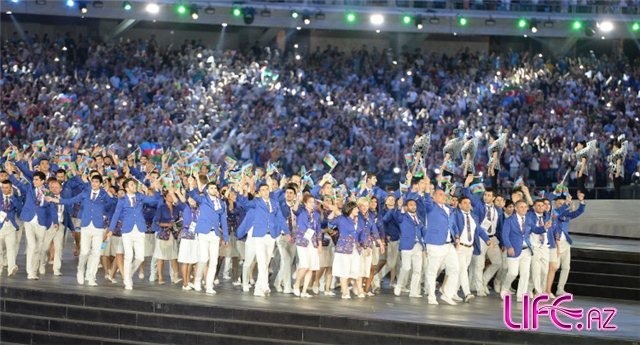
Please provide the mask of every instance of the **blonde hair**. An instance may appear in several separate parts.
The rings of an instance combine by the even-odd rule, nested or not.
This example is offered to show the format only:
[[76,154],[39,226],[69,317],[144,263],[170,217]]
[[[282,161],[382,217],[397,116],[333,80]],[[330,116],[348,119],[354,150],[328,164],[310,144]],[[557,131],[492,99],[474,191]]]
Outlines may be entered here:
[[356,202],[358,207],[359,206],[364,205],[366,202],[368,205],[369,201],[369,198],[365,197],[359,197]]

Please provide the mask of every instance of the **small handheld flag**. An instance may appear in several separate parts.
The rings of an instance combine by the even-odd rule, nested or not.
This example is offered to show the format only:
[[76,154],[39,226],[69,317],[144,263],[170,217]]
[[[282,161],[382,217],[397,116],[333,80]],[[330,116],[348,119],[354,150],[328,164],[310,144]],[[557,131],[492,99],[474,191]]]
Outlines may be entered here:
[[327,153],[324,157],[323,162],[329,166],[331,172],[336,166],[337,166],[338,162],[336,158],[330,153]]

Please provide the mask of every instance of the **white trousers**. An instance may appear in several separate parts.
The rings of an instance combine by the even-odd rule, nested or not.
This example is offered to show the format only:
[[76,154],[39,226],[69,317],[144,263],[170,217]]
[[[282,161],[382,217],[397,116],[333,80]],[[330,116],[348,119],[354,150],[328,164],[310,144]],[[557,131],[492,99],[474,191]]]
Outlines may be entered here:
[[288,241],[287,241],[285,236],[282,235],[277,238],[276,243],[279,252],[280,258],[279,270],[274,283],[277,286],[282,284],[284,291],[292,291],[291,273],[291,269],[296,253],[296,246]]
[[[104,235],[104,229],[96,228],[91,222],[88,226],[81,229],[80,249],[77,273],[89,281],[95,281],[99,262],[100,260],[100,249]],[[105,267],[105,271],[109,270]]]
[[16,242],[16,230],[12,223],[8,220],[6,220],[0,229],[0,272],[4,266],[7,265],[9,274],[16,266],[16,258],[17,254],[16,249],[17,249]]
[[411,250],[401,250],[400,253],[402,260],[401,267],[398,279],[398,285],[400,289],[404,288],[407,279],[411,270],[410,293],[411,296],[417,296],[420,292],[420,282],[423,265],[423,246],[417,242]]
[[448,277],[443,290],[445,295],[450,298],[454,296],[458,287],[459,265],[457,255],[455,248],[452,244],[436,245],[430,245],[428,244],[426,249],[428,258],[426,278],[426,284],[428,285],[429,297],[431,298],[435,298],[435,287],[436,280],[440,266],[444,263],[447,277]]
[[522,297],[527,292],[531,265],[531,252],[527,249],[523,249],[519,257],[507,257],[507,273],[502,286],[502,292],[509,292],[511,285],[517,276],[520,275],[517,291],[517,296]]
[[[400,256],[399,245],[399,240],[397,241],[390,241],[385,249],[386,249],[386,260],[385,264],[381,270],[378,275],[382,280],[391,270],[396,268],[398,263],[398,257]],[[390,285],[393,285],[393,282],[390,281]]]
[[[137,226],[135,226],[131,232],[122,234],[122,240],[124,251],[124,272],[125,286],[132,286],[132,275],[144,261],[145,247],[145,233],[138,230]],[[85,235],[81,234],[81,238]]]
[[16,223],[18,224],[18,229],[17,229],[15,238],[16,242],[15,248],[16,255],[20,253],[21,242],[24,234],[25,232],[25,228],[24,223],[21,219],[16,219]]
[[209,262],[205,285],[207,289],[213,289],[213,284],[216,273],[220,243],[220,238],[212,231],[208,234],[197,234],[198,256],[198,261],[195,279],[195,286],[199,289],[200,287],[205,266],[207,266],[207,262]]
[[48,263],[47,251],[50,247],[50,245],[53,241],[54,247],[54,254],[53,271],[59,273],[61,268],[61,262],[63,250],[64,240],[64,226],[60,224],[57,230],[52,226],[46,231],[43,246],[43,250],[41,255],[40,264],[41,267],[44,267]]
[[460,245],[456,251],[457,252],[459,271],[458,287],[456,289],[456,293],[461,286],[464,296],[470,295],[469,278],[469,268],[473,254],[473,247],[468,247]]
[[533,286],[529,286],[529,291],[534,287],[536,294],[544,293],[546,289],[546,280],[548,272],[549,264],[549,247],[533,247],[533,255],[531,261],[531,275]]
[[42,253],[44,249],[44,243],[46,231],[45,227],[38,224],[37,214],[30,222],[25,222],[25,232],[27,241],[26,264],[27,273],[29,277],[36,277],[40,265],[40,261],[42,257]]
[[[489,282],[500,269],[502,265],[502,254],[498,243],[492,246],[488,246],[482,239],[480,242],[481,253],[478,255],[473,257],[471,261],[471,266],[472,274],[469,275],[473,279],[471,282],[471,290],[477,290],[486,287]],[[484,268],[487,256],[491,263],[488,267]],[[491,240],[497,242],[497,238],[495,237]]]
[[557,289],[558,292],[564,292],[564,289],[567,282],[570,270],[571,254],[571,245],[565,240],[561,240],[559,243],[560,254],[558,258],[558,264],[560,269],[560,273],[559,278]]
[[245,252],[246,250],[245,261],[243,265],[243,284],[248,284],[248,276],[250,267],[254,257],[257,263],[258,275],[254,292],[258,294],[263,293],[269,290],[268,277],[268,265],[274,250],[275,240],[267,233],[264,237],[248,237],[246,243]]

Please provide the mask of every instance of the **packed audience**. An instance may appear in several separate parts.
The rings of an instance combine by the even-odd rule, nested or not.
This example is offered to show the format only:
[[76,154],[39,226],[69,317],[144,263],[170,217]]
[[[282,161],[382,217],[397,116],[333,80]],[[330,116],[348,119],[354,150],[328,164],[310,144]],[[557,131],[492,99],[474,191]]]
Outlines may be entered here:
[[[553,187],[575,163],[574,148],[579,141],[598,140],[598,148],[587,183],[588,187],[611,187],[606,158],[611,152],[611,141],[623,133],[630,143],[625,163],[624,185],[631,183],[639,168],[638,64],[623,57],[589,56],[559,58],[518,52],[483,54],[465,49],[451,56],[419,51],[396,52],[366,47],[347,52],[331,46],[304,52],[292,46],[285,51],[254,46],[244,51],[216,51],[190,40],[180,46],[160,47],[153,37],[148,40],[122,40],[106,43],[83,37],[73,38],[68,34],[51,37],[16,33],[2,43],[2,105],[0,116],[3,148],[10,142],[19,145],[43,138],[48,143],[70,143],[78,147],[119,143],[116,152],[121,154],[144,141],[158,142],[167,150],[174,148],[198,152],[217,162],[227,155],[259,165],[277,161],[288,176],[305,165],[308,170],[322,171],[322,157],[329,151],[341,162],[332,174],[352,188],[363,171],[376,171],[383,185],[396,186],[406,165],[402,155],[409,151],[415,136],[430,131],[433,155],[426,160],[430,172],[439,167],[443,160],[442,147],[454,130],[460,129],[482,136],[475,164],[478,172],[487,170],[487,133],[509,131],[510,139],[502,157],[498,188],[508,189],[519,175],[538,188]],[[575,173],[568,177],[574,183]]]

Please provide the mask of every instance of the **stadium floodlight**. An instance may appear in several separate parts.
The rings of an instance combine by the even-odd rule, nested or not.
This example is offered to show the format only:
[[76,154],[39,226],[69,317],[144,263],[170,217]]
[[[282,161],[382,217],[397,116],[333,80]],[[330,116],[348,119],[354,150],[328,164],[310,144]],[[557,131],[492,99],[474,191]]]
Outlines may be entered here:
[[405,16],[402,16],[402,22],[403,24],[408,25],[410,24],[412,20],[411,16],[407,15],[403,15]]
[[193,20],[197,20],[199,18],[199,14],[198,11],[197,6],[193,5],[191,8],[190,13]]
[[538,31],[538,21],[536,19],[533,19],[530,21],[529,28],[532,33],[537,33]]
[[148,13],[155,14],[159,13],[160,9],[159,5],[155,3],[149,3],[145,8],[145,9]]
[[122,6],[124,10],[129,11],[133,8],[132,4],[128,1],[124,1]]
[[384,22],[384,16],[381,14],[372,14],[370,17],[370,23],[374,25],[382,25]]
[[185,14],[187,11],[187,7],[183,4],[179,4],[176,8],[177,13],[181,15]]
[[634,32],[638,32],[640,29],[640,23],[638,22],[634,22],[631,26],[631,30]]
[[523,18],[522,18],[517,21],[517,27],[520,29],[525,29],[527,26],[527,20]]
[[238,7],[234,7],[232,10],[232,15],[235,17],[240,17],[242,14],[242,10]]
[[614,30],[615,27],[614,26],[613,22],[609,21],[603,21],[597,24],[600,31],[604,33],[608,33]]
[[66,3],[67,6],[69,7],[73,7],[75,5],[75,1],[73,0],[67,0]]
[[415,18],[415,25],[418,30],[422,30],[423,28],[423,18],[420,16],[419,16]]
[[309,25],[311,22],[310,15],[308,14],[303,14],[302,18],[305,25]]
[[79,9],[82,14],[84,14],[88,13],[88,7],[86,3],[82,2],[83,3],[79,3]]
[[293,19],[297,19],[299,16],[299,12],[298,12],[294,10],[290,12],[290,14]]
[[354,12],[347,12],[346,16],[345,14],[345,18],[347,22],[348,23],[352,23],[356,22],[357,18],[356,13]]
[[461,16],[459,16],[457,21],[459,25],[463,27],[468,25],[469,24],[469,20],[465,17]]
[[583,24],[581,20],[574,20],[571,26],[572,30],[578,30],[582,29],[583,25]]

